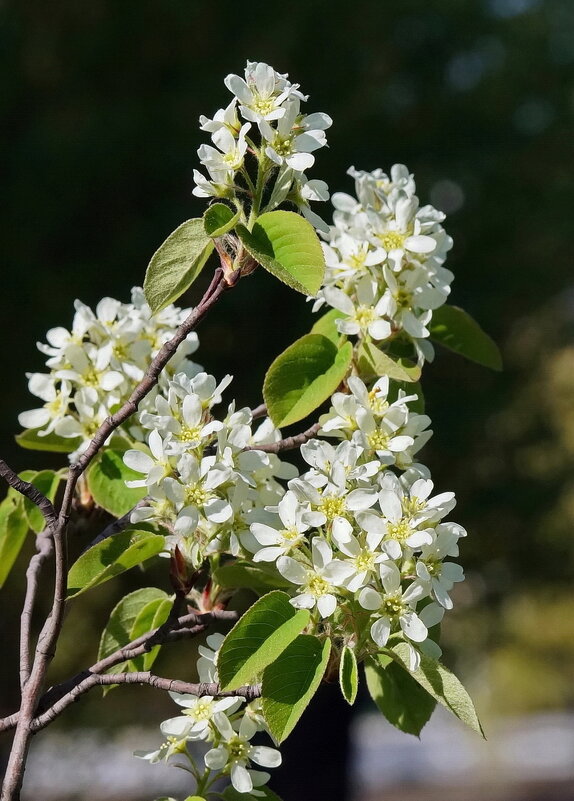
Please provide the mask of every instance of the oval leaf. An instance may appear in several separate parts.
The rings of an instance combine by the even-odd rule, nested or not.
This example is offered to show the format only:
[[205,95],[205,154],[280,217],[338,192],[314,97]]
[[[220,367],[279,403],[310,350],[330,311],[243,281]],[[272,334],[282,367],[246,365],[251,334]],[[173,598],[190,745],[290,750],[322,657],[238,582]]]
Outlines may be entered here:
[[222,689],[226,691],[236,689],[247,683],[274,661],[297,636],[308,623],[310,615],[308,610],[296,610],[289,601],[289,595],[280,591],[273,591],[262,597],[247,611],[226,636],[218,655],[218,670]]
[[497,371],[502,370],[503,366],[501,353],[497,345],[470,315],[460,308],[449,304],[445,304],[434,311],[430,327],[430,334],[432,339],[447,348],[481,365]]
[[357,695],[358,687],[358,671],[356,658],[354,649],[344,645],[341,655],[339,669],[339,680],[342,693],[344,698],[350,705],[354,704]]
[[44,436],[40,436],[41,429],[26,429],[15,437],[17,443],[23,448],[33,450],[63,453],[71,453],[80,445],[82,441],[80,437],[68,438],[64,438],[57,435],[53,432]]
[[326,670],[330,655],[331,645],[329,638],[322,643],[313,635],[300,635],[289,645],[277,660],[267,667],[263,674],[262,687],[262,710],[270,732],[278,743],[282,742],[292,731],[318,688]]
[[367,378],[377,376],[387,376],[393,380],[401,382],[417,382],[421,375],[421,368],[406,358],[399,358],[395,360],[371,343],[362,342],[358,351],[358,365],[362,376]]
[[224,565],[215,571],[214,578],[219,586],[226,589],[246,588],[254,591],[259,594],[267,593],[272,589],[283,588],[293,588],[293,583],[285,580],[272,564],[264,565],[239,561]]
[[335,324],[336,320],[346,318],[345,314],[336,309],[331,309],[319,318],[312,327],[309,333],[314,334],[319,334],[324,336],[331,340],[334,344],[338,346],[343,336],[338,330]]
[[83,553],[71,567],[68,577],[68,598],[78,595],[124,572],[158,554],[165,548],[165,537],[148,531],[126,530],[104,540]]
[[208,237],[215,238],[222,236],[233,228],[239,219],[240,215],[239,211],[235,213],[230,207],[223,203],[215,203],[208,207],[203,216],[204,230]]
[[[34,474],[31,478],[26,478],[21,474],[20,476],[31,483],[46,497],[51,501],[53,501],[60,482],[62,478],[62,475],[51,470],[44,470]],[[45,527],[45,519],[39,508],[29,498],[24,498],[24,507],[27,519],[31,528],[35,533],[39,533],[43,531]]]
[[400,666],[389,657],[380,654],[376,661],[365,662],[365,673],[368,689],[377,706],[390,723],[403,732],[418,736],[424,726],[430,718],[436,706],[436,700],[424,689],[420,685],[404,666]]
[[289,211],[273,211],[261,215],[257,220],[251,232],[243,225],[237,225],[237,231],[245,248],[255,260],[276,277],[294,289],[306,295],[315,295],[321,287],[324,277],[325,263],[320,241],[312,225],[300,215]]
[[348,373],[353,355],[353,346],[348,341],[339,350],[334,343],[324,336],[316,334],[307,334],[288,347],[283,353],[274,360],[265,377],[263,392],[269,415],[276,427],[289,425],[306,417],[328,399]]
[[213,243],[205,232],[203,219],[196,218],[184,222],[171,234],[154,254],[147,269],[144,284],[145,297],[153,313],[160,311],[180,297],[189,287],[201,272],[213,248]]
[[127,488],[124,481],[141,479],[141,474],[130,469],[123,461],[122,451],[107,449],[101,455],[90,467],[87,472],[87,481],[90,492],[98,505],[116,517],[121,517],[136,505],[146,494],[146,488]]
[[[157,598],[151,601],[142,608],[135,619],[130,635],[130,640],[135,640],[147,632],[155,629],[162,625],[168,618],[173,605],[172,600],[168,597],[163,598]],[[158,655],[161,645],[156,645],[149,651],[134,659],[129,661],[129,670],[133,672],[138,671],[146,671],[150,670]]]
[[[409,674],[437,701],[452,712],[457,718],[484,737],[484,732],[469,694],[457,677],[438,661],[421,653],[420,668],[416,671]],[[402,642],[392,648],[393,657],[397,662],[405,667],[408,662],[408,646]]]
[[22,497],[14,498],[9,496],[3,500],[0,506],[0,588],[3,586],[19,554],[29,530],[29,524],[24,509]]

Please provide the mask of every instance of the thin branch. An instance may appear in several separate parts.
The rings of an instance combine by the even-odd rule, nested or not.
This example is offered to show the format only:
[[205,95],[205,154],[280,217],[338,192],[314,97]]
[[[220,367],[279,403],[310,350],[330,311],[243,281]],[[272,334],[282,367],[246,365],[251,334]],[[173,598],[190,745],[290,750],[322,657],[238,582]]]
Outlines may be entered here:
[[46,712],[31,721],[31,732],[36,732],[48,725],[54,720],[69,706],[79,699],[79,697],[94,687],[121,684],[145,684],[163,691],[192,694],[198,696],[242,697],[249,701],[261,696],[261,686],[257,685],[241,687],[234,691],[222,692],[218,683],[190,683],[174,679],[160,677],[148,672],[132,672],[116,674],[92,674],[88,676],[67,694],[61,698]]
[[20,619],[20,684],[22,693],[30,676],[31,666],[30,658],[32,617],[35,598],[37,593],[40,574],[44,564],[51,556],[54,549],[53,540],[49,530],[45,530],[36,537],[36,553],[30,560],[26,573],[26,593]]
[[258,419],[267,415],[267,408],[265,403],[263,403],[251,410],[252,419],[254,420]]
[[291,436],[270,444],[264,445],[257,445],[249,446],[244,450],[257,450],[276,454],[284,450],[291,450],[299,447],[310,439],[316,436],[322,425],[318,421],[305,431],[296,435]]
[[0,477],[4,478],[9,485],[22,495],[26,497],[40,509],[46,521],[48,527],[53,526],[57,519],[57,515],[53,505],[34,485],[20,478],[7,464],[4,460],[0,459]]
[[149,501],[148,497],[141,500],[123,516],[113,521],[105,528],[86,546],[84,550],[88,550],[108,538],[125,530],[131,523],[131,516],[134,511],[141,506],[146,505]]

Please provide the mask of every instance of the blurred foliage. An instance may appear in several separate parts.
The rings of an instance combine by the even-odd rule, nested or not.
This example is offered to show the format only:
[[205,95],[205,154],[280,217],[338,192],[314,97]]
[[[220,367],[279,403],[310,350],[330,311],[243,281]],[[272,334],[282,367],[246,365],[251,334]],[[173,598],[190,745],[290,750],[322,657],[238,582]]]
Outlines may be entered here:
[[[172,229],[204,208],[190,193],[195,151],[204,138],[196,124],[200,113],[210,114],[229,99],[221,79],[229,72],[240,72],[246,59],[267,60],[311,93],[310,110],[326,110],[334,119],[328,152],[321,151],[311,177],[325,177],[333,191],[353,189],[345,171],[349,164],[368,169],[403,161],[415,172],[420,196],[450,214],[446,226],[456,245],[447,265],[456,273],[454,296],[505,347],[507,370],[495,375],[442,351],[426,372],[427,406],[437,432],[426,453],[439,489],[455,489],[460,499],[457,517],[471,532],[461,549],[470,580],[458,591],[458,611],[444,628],[447,648],[474,682],[485,710],[514,712],[572,704],[574,592],[571,587],[574,552],[574,344],[571,294],[562,294],[572,285],[571,222],[574,205],[574,4],[569,0],[364,0],[351,6],[342,0],[277,3],[192,0],[89,0],[5,0],[0,4],[2,196],[2,371],[7,378],[0,398],[2,455],[19,470],[32,465],[31,456],[13,446],[17,412],[32,407],[23,372],[42,369],[43,359],[33,345],[53,325],[70,325],[74,297],[92,304],[106,294],[126,300],[131,285],[141,283],[148,258]],[[201,361],[215,375],[232,372],[239,403],[257,405],[266,366],[284,347],[311,327],[311,315],[304,301],[260,271],[227,296],[201,329]],[[142,585],[137,570],[115,587],[113,582],[81,598],[70,614],[55,672],[81,668],[93,659],[93,638],[121,593]],[[22,593],[20,576],[8,585],[0,633],[4,642],[13,636]],[[134,695],[129,690],[111,693],[102,707],[107,723],[127,718]],[[144,690],[141,719],[158,720],[159,694]],[[69,721],[84,713],[96,722],[97,693],[69,712]],[[3,664],[15,693],[16,666],[9,651]],[[160,567],[144,578],[168,589]],[[54,466],[53,458],[37,454],[33,467]],[[74,535],[72,551],[81,549],[86,533]],[[281,315],[288,297],[293,313],[288,319]],[[169,662],[158,662],[158,671],[170,672]]]

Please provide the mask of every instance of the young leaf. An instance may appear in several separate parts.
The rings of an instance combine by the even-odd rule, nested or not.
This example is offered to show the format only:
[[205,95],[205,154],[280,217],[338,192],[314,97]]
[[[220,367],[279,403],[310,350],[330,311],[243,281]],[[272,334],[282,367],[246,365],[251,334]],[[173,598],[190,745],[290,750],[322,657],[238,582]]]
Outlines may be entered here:
[[358,689],[358,674],[357,663],[354,649],[344,645],[341,655],[339,669],[339,682],[343,696],[350,705],[354,705]]
[[[250,793],[241,793],[235,789],[232,785],[229,785],[222,794],[224,801],[281,801],[280,797],[265,785],[256,788],[257,796]],[[198,799],[198,801],[203,801],[203,799]],[[190,801],[194,801],[195,798]]]
[[16,498],[7,496],[0,505],[0,588],[3,586],[16,560],[25,540],[29,527],[24,508],[22,497]]
[[30,450],[45,451],[63,453],[71,453],[80,445],[82,441],[80,437],[68,438],[61,437],[52,432],[44,436],[40,436],[39,429],[26,429],[15,437],[17,443],[22,447]]
[[340,348],[324,336],[316,334],[307,334],[291,345],[273,361],[265,377],[263,393],[269,414],[276,427],[289,425],[306,417],[326,400],[337,388],[349,371],[354,349],[349,341]]
[[312,327],[309,333],[314,334],[318,334],[326,337],[332,341],[338,347],[343,335],[336,329],[335,321],[347,317],[344,313],[336,309],[331,309],[319,318]]
[[[31,483],[51,501],[53,501],[60,482],[62,479],[62,475],[51,470],[44,470],[34,474],[31,478],[24,479]],[[40,533],[45,527],[45,519],[39,508],[28,498],[24,498],[24,508],[30,528],[36,533]],[[20,477],[24,477],[21,473]]]
[[421,375],[421,368],[409,360],[404,358],[400,358],[396,360],[392,358],[371,343],[363,342],[360,346],[358,352],[358,363],[361,374],[366,377],[387,375],[390,378],[396,381],[413,383],[418,381]]
[[293,587],[292,583],[282,577],[272,564],[265,565],[239,561],[224,565],[215,571],[214,578],[218,585],[226,589],[245,588],[250,589],[260,594],[267,593],[272,589]]
[[[409,675],[437,701],[452,712],[457,718],[484,737],[484,733],[472,701],[469,695],[457,677],[438,661],[422,654],[420,666],[418,670]],[[402,642],[392,647],[393,657],[398,663],[404,666],[408,661],[408,646]]]
[[[164,591],[153,587],[139,589],[125,596],[113,609],[108,622],[101,636],[98,654],[98,661],[105,658],[132,641],[132,631],[136,620],[142,609],[155,600],[164,600],[169,597]],[[113,672],[124,672],[127,668],[127,663],[122,663],[122,671],[115,666],[109,670]]]
[[[147,632],[155,629],[162,625],[167,619],[173,606],[173,601],[168,597],[163,598],[157,598],[151,601],[142,608],[135,619],[130,635],[130,640],[135,640]],[[158,655],[161,646],[157,645],[147,652],[133,660],[130,660],[129,671],[149,671]]]
[[165,537],[146,531],[140,531],[127,529],[106,539],[84,552],[72,566],[68,576],[67,598],[74,597],[124,572],[154,556],[161,552],[165,546]]
[[182,295],[199,275],[213,249],[213,242],[205,232],[203,219],[195,218],[182,223],[164,242],[151,258],[144,281],[144,291],[146,299],[153,313],[159,312]]
[[222,689],[226,691],[233,690],[247,683],[275,660],[297,636],[308,623],[310,615],[308,610],[296,610],[289,601],[289,595],[280,591],[272,591],[258,600],[242,617],[226,636],[218,655],[218,668]]
[[277,660],[267,667],[263,674],[262,685],[262,706],[263,714],[272,735],[279,744],[290,734],[317,690],[325,672],[330,656],[331,644],[328,638],[322,643],[313,635],[300,635],[289,645]]
[[235,214],[230,207],[223,203],[217,203],[212,204],[208,207],[203,216],[204,230],[208,237],[215,238],[222,236],[233,228],[239,219],[241,213],[237,212]]
[[244,225],[237,225],[236,229],[245,248],[255,260],[276,277],[294,289],[306,295],[315,295],[321,287],[324,278],[325,262],[320,242],[312,225],[300,215],[290,211],[272,211],[262,214],[256,221],[251,232]]
[[447,348],[481,365],[497,371],[502,370],[503,366],[501,353],[497,345],[470,315],[460,308],[449,304],[445,304],[434,311],[430,327],[430,334],[432,339]]
[[87,479],[88,487],[96,503],[116,517],[121,517],[136,505],[146,494],[146,488],[128,488],[125,484],[126,480],[141,479],[141,474],[137,473],[125,465],[123,461],[122,452],[114,450],[108,448],[102,452],[99,458],[93,462],[87,472]]
[[391,724],[404,732],[418,736],[424,726],[429,720],[436,705],[435,699],[422,688],[404,666],[400,666],[390,658],[380,653],[376,659],[365,663],[365,673],[368,690],[379,709]]

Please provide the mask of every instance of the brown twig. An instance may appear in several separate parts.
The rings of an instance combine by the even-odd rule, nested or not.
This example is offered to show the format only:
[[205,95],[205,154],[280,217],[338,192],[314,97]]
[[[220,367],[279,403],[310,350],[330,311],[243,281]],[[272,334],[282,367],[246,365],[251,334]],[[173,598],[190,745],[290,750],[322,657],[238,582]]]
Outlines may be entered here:
[[265,403],[263,403],[251,410],[252,419],[254,420],[258,419],[267,415],[267,408]]
[[291,450],[299,447],[310,439],[316,436],[322,425],[318,421],[305,431],[296,435],[291,436],[270,444],[249,446],[244,450],[257,450],[276,454],[284,450]]
[[57,519],[57,515],[53,505],[34,485],[20,478],[7,464],[4,460],[0,459],[0,477],[4,478],[7,483],[18,492],[27,498],[38,507],[44,516],[48,527],[54,525]]

